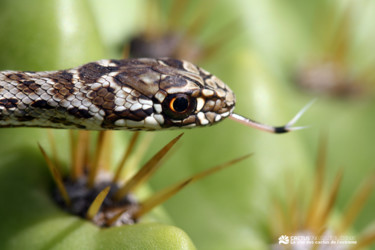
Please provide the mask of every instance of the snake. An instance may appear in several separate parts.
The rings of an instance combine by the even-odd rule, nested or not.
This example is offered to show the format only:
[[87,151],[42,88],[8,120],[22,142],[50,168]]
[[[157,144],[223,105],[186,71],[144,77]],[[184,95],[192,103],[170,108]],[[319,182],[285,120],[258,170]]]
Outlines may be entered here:
[[233,113],[236,101],[235,94],[224,82],[214,75],[188,61],[169,58],[134,58],[121,60],[111,59],[104,59],[65,70],[49,71],[22,71],[8,70],[0,71],[0,127],[29,127],[98,130],[156,130],[199,127],[213,125],[229,117],[233,120],[258,129],[273,133],[283,133],[302,128],[292,126],[306,109],[301,110],[287,125],[277,127],[266,125]]

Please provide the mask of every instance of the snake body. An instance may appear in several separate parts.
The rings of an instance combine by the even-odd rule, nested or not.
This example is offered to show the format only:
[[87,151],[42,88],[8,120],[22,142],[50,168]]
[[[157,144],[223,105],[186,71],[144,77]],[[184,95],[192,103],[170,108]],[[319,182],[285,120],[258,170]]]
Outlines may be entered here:
[[36,72],[26,71],[0,71],[0,127],[34,127],[73,128],[93,130],[114,129],[147,130],[157,130],[171,128],[184,128],[211,125],[220,121],[232,113],[235,103],[235,96],[228,86],[215,76],[187,61],[165,58],[159,59],[142,58],[138,59],[114,60],[102,60],[85,64],[75,68],[65,70]]

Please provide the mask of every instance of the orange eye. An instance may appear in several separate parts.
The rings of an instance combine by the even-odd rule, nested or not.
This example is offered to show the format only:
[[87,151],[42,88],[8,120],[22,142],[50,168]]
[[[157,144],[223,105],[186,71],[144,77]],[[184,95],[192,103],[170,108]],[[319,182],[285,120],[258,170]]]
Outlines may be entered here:
[[187,117],[193,113],[196,108],[196,99],[186,94],[174,94],[166,97],[162,104],[164,114],[173,119],[183,119]]

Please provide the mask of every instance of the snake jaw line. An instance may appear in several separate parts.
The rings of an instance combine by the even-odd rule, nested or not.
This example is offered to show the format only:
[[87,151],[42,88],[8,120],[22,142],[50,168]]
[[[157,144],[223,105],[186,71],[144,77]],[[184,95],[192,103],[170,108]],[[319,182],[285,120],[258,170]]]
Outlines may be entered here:
[[277,127],[264,124],[255,121],[250,119],[234,113],[230,114],[229,118],[244,125],[263,131],[271,133],[279,134],[304,129],[309,127],[310,126],[305,126],[293,127],[293,126],[302,116],[311,106],[316,100],[317,99],[313,99],[298,112],[286,125]]

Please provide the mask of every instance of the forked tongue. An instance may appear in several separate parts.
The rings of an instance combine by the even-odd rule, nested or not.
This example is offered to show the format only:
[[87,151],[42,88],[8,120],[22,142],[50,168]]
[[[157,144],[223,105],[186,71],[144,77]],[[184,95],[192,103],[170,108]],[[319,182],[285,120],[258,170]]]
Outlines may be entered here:
[[277,133],[275,134],[285,133],[293,131],[307,128],[309,126],[292,127],[315,101],[315,99],[311,101],[300,110],[286,125],[275,127],[277,126],[272,126],[260,123],[237,114],[233,113],[229,116],[229,118],[235,121],[245,125],[253,128],[271,133]]

